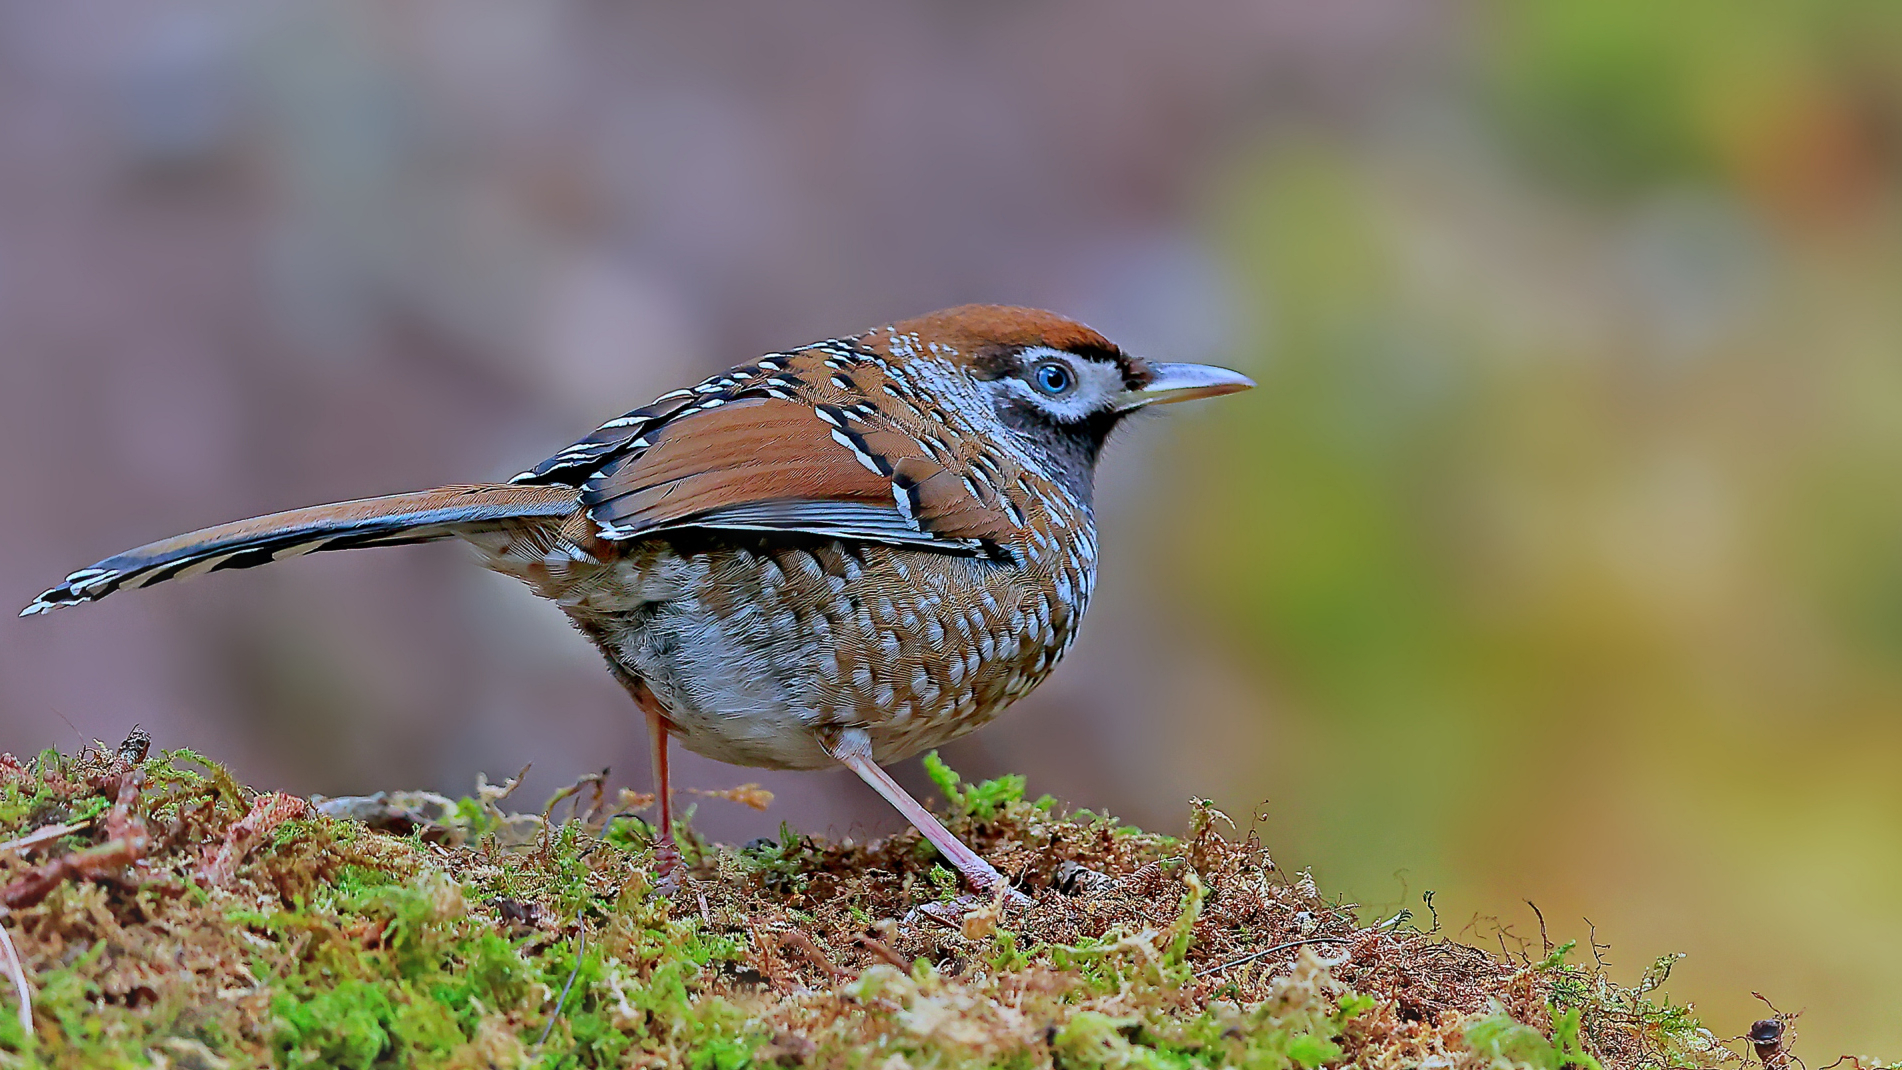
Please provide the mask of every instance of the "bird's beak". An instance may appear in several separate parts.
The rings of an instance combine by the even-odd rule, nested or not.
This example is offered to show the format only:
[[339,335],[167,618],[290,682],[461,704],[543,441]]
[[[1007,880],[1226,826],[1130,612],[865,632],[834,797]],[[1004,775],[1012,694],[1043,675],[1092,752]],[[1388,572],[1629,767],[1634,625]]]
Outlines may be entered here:
[[1125,392],[1118,408],[1125,411],[1155,404],[1170,403],[1229,394],[1252,388],[1256,385],[1251,379],[1235,371],[1213,366],[1183,363],[1159,363],[1150,365],[1153,378],[1145,387]]

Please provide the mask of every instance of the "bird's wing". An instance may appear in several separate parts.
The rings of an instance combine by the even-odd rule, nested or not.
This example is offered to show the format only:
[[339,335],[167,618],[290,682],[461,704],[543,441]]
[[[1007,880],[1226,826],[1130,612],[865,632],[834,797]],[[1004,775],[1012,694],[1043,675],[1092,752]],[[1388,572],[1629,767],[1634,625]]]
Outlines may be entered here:
[[801,533],[976,553],[1014,529],[996,500],[981,500],[972,484],[937,461],[916,435],[834,406],[781,397],[742,396],[708,405],[703,400],[646,427],[638,440],[597,468],[582,485],[582,502],[604,538],[619,541],[685,528]]

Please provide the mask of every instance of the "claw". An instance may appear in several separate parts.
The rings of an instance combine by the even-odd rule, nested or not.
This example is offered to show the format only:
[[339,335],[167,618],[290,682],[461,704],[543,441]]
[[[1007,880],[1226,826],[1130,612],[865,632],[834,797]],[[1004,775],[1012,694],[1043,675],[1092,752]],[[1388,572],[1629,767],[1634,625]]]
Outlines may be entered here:
[[1006,888],[1002,897],[994,891],[982,894],[969,893],[950,899],[921,904],[907,912],[901,920],[902,926],[915,926],[925,921],[973,936],[971,923],[980,912],[990,915],[984,927],[988,930],[990,922],[1005,910],[1025,911],[1034,905],[1034,901],[1020,891]]
[[676,845],[670,841],[664,841],[655,846],[654,867],[656,879],[655,889],[665,895],[672,895],[680,891],[684,886],[686,870],[682,857]]

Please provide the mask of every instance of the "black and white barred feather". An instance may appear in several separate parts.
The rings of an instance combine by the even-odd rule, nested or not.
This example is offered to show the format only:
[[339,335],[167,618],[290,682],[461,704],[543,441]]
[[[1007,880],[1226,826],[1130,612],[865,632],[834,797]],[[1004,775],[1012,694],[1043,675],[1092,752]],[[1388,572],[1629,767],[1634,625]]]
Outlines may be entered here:
[[471,485],[446,487],[292,510],[203,529],[141,546],[72,573],[25,608],[20,616],[42,614],[65,606],[98,600],[113,592],[213,571],[247,568],[313,552],[416,543],[503,529],[528,522],[557,522],[574,510],[579,492],[565,486]]

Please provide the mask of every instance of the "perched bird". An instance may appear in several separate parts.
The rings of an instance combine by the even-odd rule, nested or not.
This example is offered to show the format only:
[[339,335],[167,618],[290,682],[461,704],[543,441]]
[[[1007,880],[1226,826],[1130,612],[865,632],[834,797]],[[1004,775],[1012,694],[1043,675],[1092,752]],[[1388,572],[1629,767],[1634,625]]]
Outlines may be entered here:
[[677,879],[667,758],[670,736],[697,753],[733,764],[802,770],[844,763],[894,805],[981,892],[995,891],[1004,879],[880,768],[976,730],[1043,680],[1073,643],[1093,588],[1098,549],[1092,509],[1093,470],[1108,435],[1128,413],[1148,405],[1232,393],[1254,385],[1236,372],[1194,364],[1146,363],[1082,324],[1046,311],[1000,306],[965,306],[759,358],[615,418],[508,483],[452,486],[276,513],[149,543],[73,573],[22,611],[26,616],[179,577],[254,566],[310,552],[459,538],[478,547],[484,564],[554,601],[595,645],[647,718],[660,803],[657,864],[666,880]]

